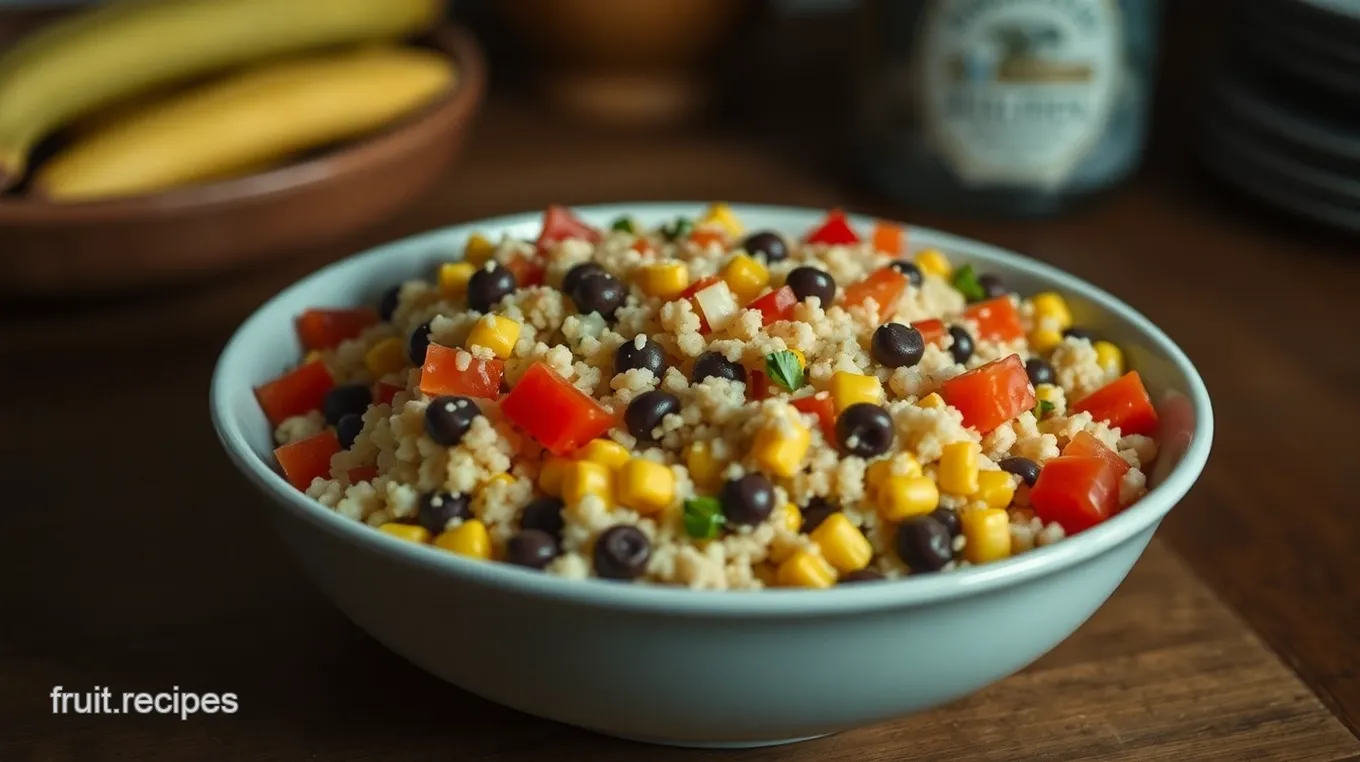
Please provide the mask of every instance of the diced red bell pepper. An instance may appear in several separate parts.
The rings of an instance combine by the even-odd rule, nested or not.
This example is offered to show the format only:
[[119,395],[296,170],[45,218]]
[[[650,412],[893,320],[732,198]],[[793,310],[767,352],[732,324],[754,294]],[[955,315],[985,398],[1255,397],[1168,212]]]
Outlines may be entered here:
[[947,328],[941,320],[935,319],[928,319],[910,323],[911,327],[915,328],[920,332],[925,343],[938,346],[942,343],[947,333]]
[[792,288],[785,286],[757,298],[747,305],[747,309],[754,309],[761,312],[763,325],[768,326],[775,322],[789,319],[798,300]]
[[979,338],[986,340],[1009,342],[1024,337],[1024,330],[1019,313],[1011,299],[1005,296],[1001,296],[973,305],[965,310],[964,316],[977,323]]
[[297,489],[305,491],[317,477],[329,477],[331,457],[342,450],[335,430],[329,428],[314,436],[279,447],[274,453],[286,479]]
[[348,480],[351,484],[355,484],[373,481],[378,475],[378,469],[374,466],[361,466],[347,470],[347,476]]
[[859,242],[859,238],[851,226],[844,212],[839,209],[831,209],[821,225],[808,234],[806,242],[810,244],[841,245],[851,245]]
[[1131,467],[1118,453],[1104,444],[1093,435],[1085,431],[1079,431],[1061,451],[1061,456],[1084,457],[1099,457],[1109,462],[1121,478]]
[[435,344],[430,343],[421,372],[419,390],[429,396],[456,395],[494,400],[499,395],[504,366],[503,360],[469,358],[465,367],[460,368],[458,358],[461,351]]
[[689,239],[694,245],[701,249],[707,248],[711,243],[717,243],[726,246],[727,240],[726,234],[720,229],[704,227],[706,228],[697,228],[690,234]]
[[1083,531],[1104,521],[1118,510],[1120,474],[1106,458],[1069,456],[1065,455],[1045,462],[1028,498],[1036,516],[1045,522],[1056,522],[1070,535]]
[[1071,406],[1072,412],[1089,412],[1095,420],[1104,421],[1110,426],[1119,428],[1122,434],[1152,435],[1158,428],[1158,414],[1137,371],[1131,371],[1081,399]]
[[797,398],[791,402],[792,406],[801,412],[817,416],[825,441],[833,444],[836,440],[836,420],[834,403],[829,392],[819,392],[813,395]]
[[963,423],[985,434],[1035,406],[1035,395],[1024,366],[1018,355],[1012,354],[961,374],[944,382],[939,391],[943,399],[962,413]]
[[878,220],[873,227],[871,240],[876,251],[895,256],[902,254],[906,247],[906,231],[902,226],[889,222]]
[[549,205],[545,211],[540,235],[536,242],[536,246],[541,252],[554,243],[571,238],[583,239],[594,243],[600,241],[600,233],[576,217],[569,208],[558,205]]
[[510,259],[504,266],[514,275],[518,287],[540,286],[544,281],[545,269],[543,263],[535,259],[523,256],[517,256]]
[[639,237],[631,244],[630,248],[635,251],[644,256],[651,256],[655,254],[655,250],[651,242],[645,238]]
[[373,394],[374,404],[391,404],[396,394],[403,389],[394,385],[383,382],[377,382],[374,386],[372,393]]
[[320,409],[327,394],[334,387],[334,380],[323,361],[317,360],[299,367],[253,390],[257,401],[270,424],[276,427],[287,418],[308,413]]
[[507,419],[526,432],[554,455],[566,456],[588,442],[605,434],[615,423],[613,417],[591,397],[578,389],[543,363],[535,362],[501,402],[501,410]]
[[763,370],[751,370],[748,374],[747,391],[751,401],[758,401],[770,398],[783,390],[775,384]]
[[693,283],[681,293],[679,298],[691,298],[700,291],[723,280],[720,275],[709,275]]
[[848,307],[860,306],[871,297],[877,304],[880,318],[897,300],[909,284],[908,278],[891,267],[884,267],[870,274],[865,278],[847,287],[844,293],[844,304]]
[[296,331],[303,346],[309,350],[321,350],[333,348],[343,341],[357,337],[365,329],[378,323],[380,319],[377,310],[371,307],[359,307],[343,309],[328,309],[316,308],[307,310],[295,320]]

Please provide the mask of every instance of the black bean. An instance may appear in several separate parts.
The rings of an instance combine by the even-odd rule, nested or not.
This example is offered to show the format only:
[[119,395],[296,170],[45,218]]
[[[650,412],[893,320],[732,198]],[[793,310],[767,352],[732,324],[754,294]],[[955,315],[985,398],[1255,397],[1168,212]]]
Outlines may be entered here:
[[333,387],[323,399],[322,410],[325,420],[332,425],[337,425],[340,420],[347,415],[354,414],[362,415],[372,402],[372,393],[368,386],[360,384],[348,384]]
[[925,348],[925,342],[919,330],[911,326],[890,322],[877,328],[871,338],[871,350],[873,358],[884,366],[893,368],[904,367],[913,367],[919,363],[923,356]]
[[562,281],[561,292],[570,296],[574,291],[576,287],[584,276],[594,273],[607,273],[602,266],[593,262],[586,262],[574,266],[568,270]]
[[849,573],[843,576],[839,579],[838,584],[852,584],[856,583],[881,581],[886,578],[879,572],[868,568],[866,568]]
[[1062,335],[1066,338],[1084,339],[1088,341],[1095,341],[1096,337],[1094,333],[1087,329],[1079,327],[1071,327],[1063,331]]
[[819,297],[821,307],[825,308],[830,306],[834,299],[836,293],[837,285],[833,277],[825,271],[812,266],[800,266],[790,271],[786,277],[785,285],[792,289],[796,297],[801,301],[813,296]]
[[863,402],[850,405],[838,417],[836,423],[837,439],[845,452],[864,458],[871,458],[882,454],[888,450],[894,439],[893,423],[886,410],[876,404]]
[[724,516],[729,524],[744,525],[756,525],[768,518],[774,510],[774,493],[772,485],[766,477],[757,473],[750,473],[724,484],[721,496]]
[[595,312],[612,321],[619,307],[623,305],[628,291],[618,279],[607,273],[586,273],[575,285],[575,289],[568,294],[579,311],[583,314]]
[[561,514],[565,504],[560,499],[548,497],[541,497],[532,501],[524,507],[520,515],[519,525],[521,530],[535,530],[544,532],[559,539],[566,522]]
[[502,299],[515,291],[517,287],[515,276],[509,269],[494,263],[490,268],[484,267],[478,269],[470,278],[467,285],[468,306],[473,310],[484,313],[488,312]]
[[1037,357],[1026,361],[1025,366],[1026,372],[1031,384],[1037,387],[1039,384],[1052,384],[1056,383],[1056,374],[1051,364]]
[[627,341],[617,349],[614,360],[614,373],[618,374],[635,369],[645,369],[651,371],[655,378],[660,379],[665,370],[667,365],[664,351],[658,343],[646,338],[641,349],[636,344],[636,340]]
[[1041,469],[1035,461],[1024,457],[1015,456],[1003,459],[997,463],[1000,469],[1018,477],[1028,486],[1033,486],[1037,480]]
[[1002,281],[998,276],[991,274],[983,274],[977,277],[978,282],[987,298],[995,298],[1005,295],[1007,291]]
[[346,450],[351,448],[355,440],[363,428],[362,415],[352,413],[344,416],[336,423],[336,431],[340,446]]
[[412,333],[408,342],[408,357],[415,366],[423,366],[428,348],[431,342],[430,338],[432,329],[430,322],[425,322],[416,328]]
[[788,247],[785,241],[779,234],[769,231],[761,231],[750,236],[742,243],[742,248],[750,255],[764,255],[766,261],[770,263],[781,261],[788,257]]
[[972,336],[961,326],[955,325],[949,327],[948,332],[953,339],[950,351],[955,362],[962,364],[967,362],[972,356],[974,349],[974,342]]
[[471,426],[472,421],[482,413],[476,402],[466,397],[452,396],[441,396],[431,400],[426,411],[426,433],[438,444],[444,446],[454,446],[458,444]]
[[928,516],[940,522],[946,529],[952,537],[958,536],[961,531],[961,523],[958,513],[953,509],[941,506],[932,511]]
[[593,553],[593,562],[595,573],[600,577],[610,579],[632,579],[641,575],[645,570],[651,554],[650,542],[640,530],[630,525],[617,525],[603,532],[596,540]]
[[665,416],[680,412],[680,401],[675,395],[659,390],[652,390],[635,397],[625,411],[624,420],[630,432],[642,442],[654,442],[653,430],[660,426]]
[[392,287],[383,294],[378,305],[378,310],[380,317],[383,321],[391,321],[397,307],[398,308],[401,284]]
[[952,540],[950,532],[942,523],[930,516],[917,516],[906,520],[897,527],[896,545],[899,557],[915,573],[937,571],[953,559]]
[[912,286],[920,287],[923,282],[923,274],[919,267],[911,261],[903,259],[894,261],[890,265],[891,267],[907,277]]
[[521,531],[509,540],[506,550],[506,561],[511,564],[536,569],[542,569],[556,557],[559,551],[557,541],[551,534],[538,530],[530,529]]
[[709,377],[722,378],[743,383],[746,383],[746,369],[741,365],[728,360],[721,352],[709,351],[700,355],[695,362],[692,375],[692,382],[698,383]]
[[804,533],[810,533],[818,527],[828,518],[840,509],[824,497],[814,496],[802,510],[803,520],[800,531]]
[[443,532],[450,521],[454,519],[469,520],[472,516],[469,499],[465,494],[439,491],[424,494],[421,498],[417,516],[417,522],[433,535],[437,535]]

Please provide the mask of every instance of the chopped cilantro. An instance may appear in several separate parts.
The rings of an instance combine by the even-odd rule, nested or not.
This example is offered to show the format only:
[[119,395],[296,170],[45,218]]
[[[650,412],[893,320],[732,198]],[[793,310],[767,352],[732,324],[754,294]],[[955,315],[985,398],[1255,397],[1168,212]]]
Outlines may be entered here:
[[662,227],[662,234],[669,240],[673,241],[682,239],[688,236],[694,230],[694,225],[692,221],[685,217],[678,217],[672,222]]
[[683,517],[683,523],[686,531],[689,536],[696,539],[712,539],[718,536],[725,522],[721,502],[715,497],[696,497],[688,499],[684,502]]
[[804,382],[804,372],[796,354],[791,351],[784,350],[771,353],[766,356],[766,373],[771,380],[791,393],[800,388]]
[[635,230],[632,220],[626,216],[620,216],[611,223],[610,228],[613,231],[623,232],[633,234]]
[[952,277],[952,286],[961,293],[968,302],[977,302],[986,299],[986,293],[977,276],[976,272],[971,264],[966,264],[956,270]]

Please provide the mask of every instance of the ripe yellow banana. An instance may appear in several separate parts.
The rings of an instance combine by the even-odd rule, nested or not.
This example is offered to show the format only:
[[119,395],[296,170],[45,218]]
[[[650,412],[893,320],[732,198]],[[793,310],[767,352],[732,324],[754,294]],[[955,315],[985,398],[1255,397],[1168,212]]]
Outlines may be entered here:
[[441,14],[444,0],[122,0],[53,24],[25,38],[0,56],[0,191],[22,179],[32,146],[55,130],[98,109],[141,92],[275,56],[342,44],[397,38],[431,25]]
[[88,200],[153,192],[231,174],[237,168],[270,163],[301,151],[353,138],[381,127],[429,102],[452,85],[456,75],[450,58],[419,48],[372,47],[359,50],[314,55],[257,66],[150,106],[77,141],[38,168],[33,179],[33,192],[56,201]]

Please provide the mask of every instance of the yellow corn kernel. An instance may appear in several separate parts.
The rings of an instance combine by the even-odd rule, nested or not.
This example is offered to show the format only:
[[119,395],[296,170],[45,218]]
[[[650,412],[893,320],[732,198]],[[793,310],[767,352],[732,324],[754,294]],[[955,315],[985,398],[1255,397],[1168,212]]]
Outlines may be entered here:
[[1060,330],[1049,328],[1037,328],[1029,334],[1028,340],[1030,350],[1036,353],[1047,353],[1062,343],[1064,337]]
[[498,358],[505,359],[510,357],[523,326],[515,320],[495,315],[487,315],[477,321],[470,333],[466,342],[469,347],[476,345],[491,350]]
[[811,438],[810,430],[789,418],[763,427],[757,433],[752,448],[754,459],[761,468],[778,477],[791,477],[799,470],[810,446]]
[[318,360],[322,360],[325,356],[321,350],[314,349],[307,352],[303,360],[303,364],[309,364]]
[[690,285],[690,274],[687,266],[683,262],[668,261],[650,263],[638,268],[633,279],[647,295],[669,301],[679,297]]
[[376,379],[400,370],[405,366],[407,359],[405,343],[401,338],[389,337],[376,343],[365,353],[364,360],[365,366],[372,377]]
[[476,487],[476,493],[479,495],[494,484],[502,484],[509,485],[514,483],[515,479],[511,475],[504,473],[500,473],[492,476]]
[[978,493],[979,459],[981,449],[979,444],[971,441],[962,441],[949,444],[943,447],[938,469],[938,488],[944,492],[957,495],[972,495]]
[[611,469],[616,470],[628,462],[631,456],[627,449],[613,440],[600,438],[590,441],[575,455],[576,459],[597,463]]
[[977,495],[988,507],[1004,509],[1010,505],[1016,490],[1015,477],[1006,472],[997,470],[979,471],[977,479],[979,488]]
[[765,587],[773,587],[778,584],[777,573],[777,568],[770,563],[763,562],[752,565],[753,576],[762,582]]
[[608,508],[614,505],[614,472],[605,466],[589,461],[573,461],[565,469],[562,484],[562,499],[569,505],[577,504],[588,495],[594,495],[602,499]]
[[909,453],[902,453],[891,458],[876,461],[870,464],[866,470],[866,485],[871,497],[876,493],[886,479],[894,475],[907,476],[922,476],[922,468],[918,460]]
[[418,525],[389,522],[378,526],[379,530],[397,538],[410,542],[421,544],[429,543],[430,533],[425,527]]
[[715,488],[721,480],[721,474],[726,465],[713,456],[711,448],[706,442],[695,442],[687,447],[685,454],[686,467],[692,480],[701,488]]
[[438,285],[443,296],[450,298],[460,296],[466,292],[468,282],[478,267],[467,261],[464,262],[448,263],[441,265],[438,274]]
[[948,406],[938,393],[932,392],[917,401],[916,406],[929,409],[942,409]]
[[806,550],[800,550],[786,559],[779,565],[776,577],[779,585],[793,587],[826,588],[831,586],[836,582],[837,576],[835,568],[825,559]]
[[655,515],[667,509],[675,499],[676,483],[674,475],[669,467],[656,462],[640,458],[632,458],[620,467],[616,476],[616,489],[618,502],[644,515]]
[[486,237],[478,233],[474,233],[468,239],[464,251],[464,260],[475,268],[480,267],[488,261],[495,252],[496,246]]
[[803,516],[798,506],[791,502],[785,503],[779,518],[780,522],[786,530],[792,533],[796,533],[800,531],[803,523]]
[[915,258],[916,265],[925,273],[947,278],[952,272],[952,265],[943,253],[935,249],[927,249],[918,253]]
[[975,508],[960,512],[961,530],[966,539],[963,551],[964,558],[972,564],[981,564],[1008,558],[1011,553],[1011,538],[1008,513],[1004,509],[988,508]]
[[727,204],[718,202],[711,205],[699,219],[697,223],[698,226],[721,226],[729,237],[734,239],[744,233],[744,227],[733,211]]
[[801,368],[806,370],[807,366],[807,362],[805,354],[801,350],[795,349],[789,349],[788,351],[792,352],[795,356]]
[[1096,361],[1107,374],[1118,376],[1124,374],[1124,360],[1122,351],[1117,346],[1110,342],[1101,340],[1092,343],[1096,353]]
[[1054,412],[1061,415],[1065,410],[1065,397],[1060,387],[1050,384],[1040,384],[1035,387],[1036,404],[1039,402],[1047,402],[1054,406]]
[[866,568],[873,556],[872,545],[862,532],[842,512],[836,512],[827,517],[809,536],[818,545],[824,558],[841,573],[847,573]]
[[547,455],[541,466],[538,478],[538,487],[546,495],[550,497],[561,497],[564,477],[567,469],[572,463],[570,459]]
[[938,486],[930,478],[923,476],[905,476],[889,475],[881,484],[875,500],[879,515],[886,521],[901,521],[914,516],[927,514],[938,508],[940,497]]
[[881,404],[884,396],[882,386],[877,377],[836,370],[830,381],[829,388],[837,415],[853,404],[862,403]]
[[1043,328],[1052,328],[1060,332],[1071,327],[1073,320],[1070,310],[1064,298],[1056,292],[1043,292],[1033,296],[1031,300],[1033,307],[1036,326]]
[[770,275],[765,265],[745,254],[737,254],[725,265],[720,274],[739,303],[745,304],[760,294],[761,291],[769,285]]
[[434,544],[441,548],[461,555],[484,560],[491,557],[491,541],[486,527],[480,520],[470,519],[464,521],[455,528],[441,533],[434,539]]

